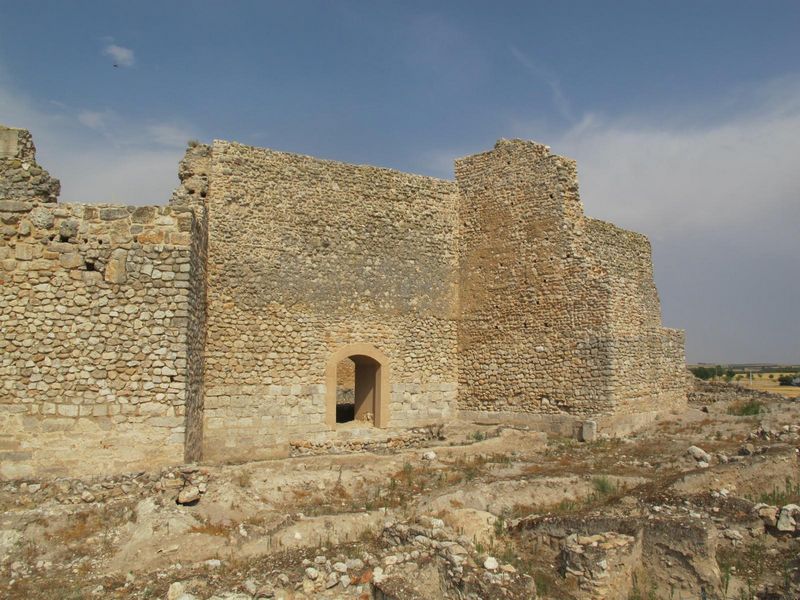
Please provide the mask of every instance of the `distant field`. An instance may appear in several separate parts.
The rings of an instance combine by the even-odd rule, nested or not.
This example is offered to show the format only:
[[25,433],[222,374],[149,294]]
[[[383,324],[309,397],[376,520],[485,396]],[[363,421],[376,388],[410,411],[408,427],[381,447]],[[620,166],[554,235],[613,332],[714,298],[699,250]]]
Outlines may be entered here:
[[[787,397],[792,398],[800,397],[800,387],[786,386],[780,386],[777,378],[785,373],[753,373],[751,382],[746,374],[736,374],[733,381],[734,382],[750,388],[762,391],[781,394]],[[742,379],[738,378],[741,375]]]
[[[789,398],[800,398],[800,387],[788,386],[781,386],[778,382],[779,377],[783,375],[795,375],[800,373],[800,365],[785,364],[747,363],[717,365],[718,373],[733,371],[734,376],[731,382],[756,390],[780,394]],[[713,369],[714,365],[707,363],[687,365],[691,368],[703,367]],[[726,381],[725,376],[719,376],[711,380]]]

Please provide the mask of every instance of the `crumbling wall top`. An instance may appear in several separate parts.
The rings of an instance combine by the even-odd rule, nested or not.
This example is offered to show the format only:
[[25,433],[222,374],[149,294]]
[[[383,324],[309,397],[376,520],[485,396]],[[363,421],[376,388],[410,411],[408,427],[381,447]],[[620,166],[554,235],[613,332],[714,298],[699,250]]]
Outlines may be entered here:
[[27,130],[7,127],[0,124],[0,159],[9,159],[16,158],[31,161],[35,159],[35,149],[31,135]]
[[0,125],[0,201],[7,210],[18,210],[26,208],[22,204],[34,201],[49,203],[57,202],[57,198],[60,192],[60,182],[51,176],[36,163],[33,139],[29,131]]

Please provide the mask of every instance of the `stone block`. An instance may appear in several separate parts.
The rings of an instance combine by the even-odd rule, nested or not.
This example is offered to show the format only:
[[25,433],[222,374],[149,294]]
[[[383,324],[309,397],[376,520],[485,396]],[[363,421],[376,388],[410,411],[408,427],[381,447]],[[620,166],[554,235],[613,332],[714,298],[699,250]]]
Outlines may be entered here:
[[82,256],[78,253],[72,252],[67,253],[59,255],[59,262],[62,267],[70,269],[80,267],[84,264],[84,260]]
[[127,218],[130,214],[126,207],[111,207],[109,208],[101,208],[99,212],[99,218],[104,221],[109,221]]
[[21,260],[28,261],[33,259],[41,253],[41,249],[37,247],[32,244],[24,243],[17,243],[15,250],[15,256],[17,260]]
[[49,229],[53,227],[54,223],[54,217],[52,211],[44,207],[40,206],[32,209],[30,212],[28,217],[34,226],[40,229]]
[[148,230],[141,233],[136,236],[137,241],[142,244],[162,244],[164,241],[164,232],[161,230],[154,230]]
[[28,202],[6,199],[0,199],[0,212],[9,212],[18,213],[29,212],[33,207],[32,203]]
[[127,253],[125,250],[117,249],[112,254],[111,260],[107,264],[104,277],[106,282],[120,284],[126,283],[127,279],[127,272],[126,267]]
[[591,442],[595,441],[597,434],[597,422],[592,420],[581,422],[579,429],[578,436],[579,441],[584,442]]
[[59,226],[59,236],[63,242],[74,238],[78,235],[79,225],[78,221],[71,219],[69,219],[62,222]]
[[157,213],[157,208],[153,206],[142,206],[136,208],[131,215],[131,219],[133,223],[142,224],[147,224],[151,223],[156,219]]
[[0,159],[6,159],[18,157],[19,149],[19,142],[20,130],[0,126]]
[[79,407],[75,405],[66,405],[62,404],[57,406],[57,414],[68,417],[77,417],[79,414]]

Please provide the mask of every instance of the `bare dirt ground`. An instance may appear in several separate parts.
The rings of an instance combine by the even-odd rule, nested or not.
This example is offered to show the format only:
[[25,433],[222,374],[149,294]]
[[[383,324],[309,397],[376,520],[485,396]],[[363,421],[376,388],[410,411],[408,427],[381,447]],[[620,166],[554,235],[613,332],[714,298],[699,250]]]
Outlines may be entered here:
[[392,451],[315,455],[230,466],[186,466],[157,473],[139,473],[93,481],[59,480],[0,483],[0,598],[205,598],[293,598],[426,599],[449,598],[800,599],[800,506],[800,472],[797,449],[800,444],[800,402],[775,396],[710,391],[693,397],[688,410],[665,416],[632,437],[581,443],[512,427],[451,423],[416,446]]

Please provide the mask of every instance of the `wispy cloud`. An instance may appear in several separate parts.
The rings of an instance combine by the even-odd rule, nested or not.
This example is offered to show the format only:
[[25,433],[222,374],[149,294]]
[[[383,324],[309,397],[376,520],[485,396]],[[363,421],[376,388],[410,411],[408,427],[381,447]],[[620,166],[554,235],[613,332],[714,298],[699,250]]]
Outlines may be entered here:
[[576,119],[568,99],[564,93],[557,77],[548,70],[534,61],[530,56],[514,46],[510,46],[510,52],[514,59],[531,75],[549,88],[550,93],[554,107],[560,116],[570,123],[574,123]]
[[109,202],[131,204],[164,204],[178,182],[177,167],[188,139],[202,137],[190,126],[179,121],[133,119],[108,108],[98,109],[77,109],[58,102],[39,103],[13,86],[0,65],[0,112],[4,124],[31,129],[36,143],[38,162],[62,182],[61,200],[65,202]]
[[412,69],[412,77],[423,76],[440,91],[449,94],[478,85],[490,67],[481,47],[454,20],[436,12],[424,12],[411,19],[404,30],[403,57],[408,66]]
[[162,146],[178,148],[185,148],[189,140],[193,137],[192,133],[189,129],[173,123],[158,123],[146,126],[146,132],[152,140]]
[[85,110],[78,113],[77,118],[80,123],[91,129],[98,131],[103,131],[107,126],[110,119],[114,116],[112,111],[108,110],[100,111]]
[[103,54],[111,58],[114,62],[114,64],[123,67],[132,67],[135,62],[134,50],[116,44],[110,43],[103,48]]

